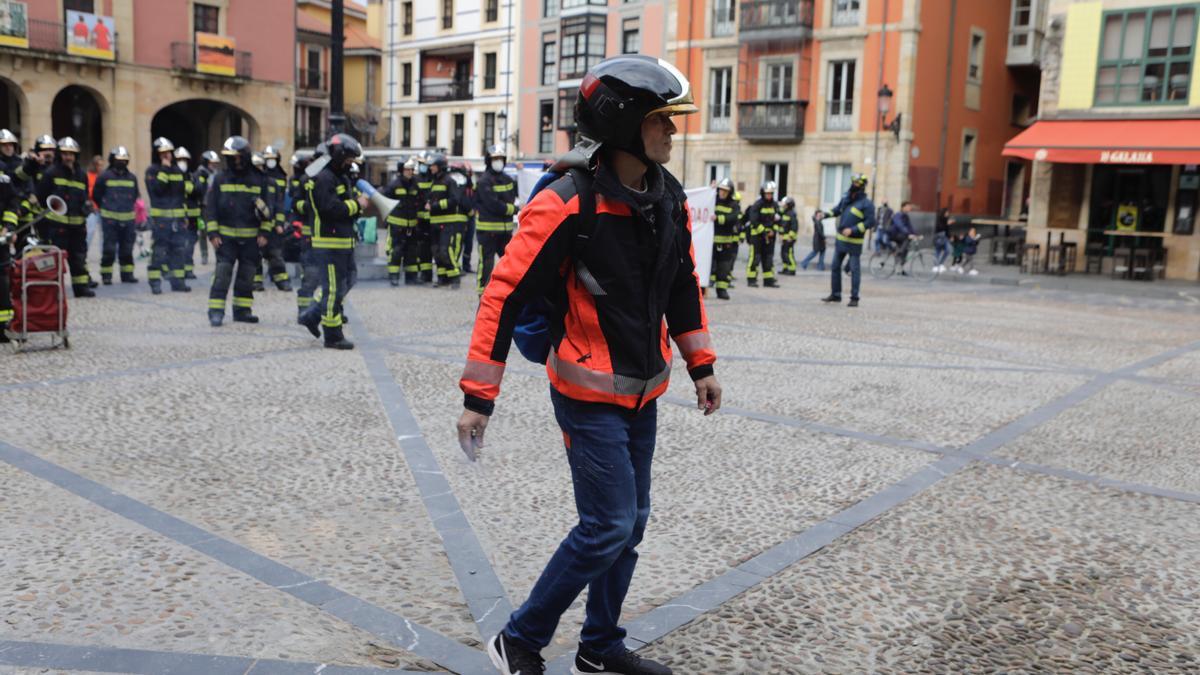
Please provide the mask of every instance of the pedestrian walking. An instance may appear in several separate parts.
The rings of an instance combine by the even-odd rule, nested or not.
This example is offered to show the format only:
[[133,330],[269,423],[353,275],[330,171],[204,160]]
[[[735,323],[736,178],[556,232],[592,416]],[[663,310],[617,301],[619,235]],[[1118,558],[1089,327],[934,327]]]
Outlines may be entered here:
[[656,399],[667,390],[672,358],[664,329],[674,338],[694,382],[698,406],[707,416],[720,407],[721,390],[713,373],[713,353],[693,257],[686,196],[677,180],[662,166],[671,158],[672,115],[695,112],[690,86],[682,74],[664,61],[635,54],[609,58],[593,67],[583,79],[575,108],[581,143],[571,154],[580,163],[539,192],[522,212],[518,231],[480,301],[468,359],[461,381],[465,409],[458,424],[459,439],[469,453],[482,446],[521,306],[546,294],[567,299],[549,318],[558,326],[556,344],[546,346],[551,398],[570,464],[579,520],[553,555],[527,599],[486,647],[493,663],[504,675],[542,673],[545,665],[540,653],[551,641],[561,616],[585,588],[589,589],[585,619],[573,671],[588,674],[670,675],[671,669],[628,650],[619,622],[650,510],[651,463],[656,442]]
[[935,227],[934,241],[935,253],[935,266],[934,271],[938,273],[947,272],[945,263],[951,252],[951,227],[957,222],[949,214],[949,208],[943,208],[938,211]]
[[824,226],[824,220],[826,215],[822,210],[818,209],[814,212],[812,220],[813,224],[812,249],[800,264],[801,268],[807,270],[808,266],[815,257],[818,261],[817,269],[821,272],[825,270],[826,237]]
[[864,239],[869,231],[875,227],[875,207],[865,191],[868,181],[866,175],[860,173],[852,177],[851,186],[832,212],[833,216],[838,219],[835,253],[832,268],[831,294],[822,300],[827,303],[841,302],[842,280],[842,266],[845,261],[850,268],[851,280],[851,296],[848,306],[857,307],[860,299],[861,271],[861,256]]

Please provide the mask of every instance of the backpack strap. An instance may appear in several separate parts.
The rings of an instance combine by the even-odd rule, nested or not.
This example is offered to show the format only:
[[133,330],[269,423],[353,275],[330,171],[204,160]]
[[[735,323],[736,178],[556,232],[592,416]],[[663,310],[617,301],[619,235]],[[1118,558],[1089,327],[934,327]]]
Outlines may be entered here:
[[590,172],[580,168],[571,168],[568,172],[574,183],[579,201],[579,216],[577,221],[571,255],[573,261],[580,260],[595,230],[596,220],[596,205],[595,194],[592,188],[593,177]]

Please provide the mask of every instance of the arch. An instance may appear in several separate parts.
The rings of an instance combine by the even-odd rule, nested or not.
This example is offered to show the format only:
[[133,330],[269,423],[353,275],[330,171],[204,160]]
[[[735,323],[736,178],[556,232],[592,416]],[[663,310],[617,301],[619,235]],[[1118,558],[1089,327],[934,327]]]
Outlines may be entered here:
[[32,142],[32,138],[28,139],[24,138],[24,122],[28,104],[27,100],[23,91],[14,81],[4,77],[0,77],[0,128],[6,128],[13,132],[26,146]]
[[255,143],[259,127],[257,121],[242,108],[220,100],[201,98],[194,98],[174,102],[160,108],[152,118],[150,129],[151,140],[160,136],[166,137],[178,147],[186,147],[194,158],[204,151],[218,148],[229,135],[242,135]]
[[56,139],[71,135],[81,146],[81,159],[85,162],[95,155],[104,155],[103,142],[104,121],[109,109],[105,97],[92,88],[77,84],[72,84],[63,88],[55,95],[51,108],[51,118],[52,134]]

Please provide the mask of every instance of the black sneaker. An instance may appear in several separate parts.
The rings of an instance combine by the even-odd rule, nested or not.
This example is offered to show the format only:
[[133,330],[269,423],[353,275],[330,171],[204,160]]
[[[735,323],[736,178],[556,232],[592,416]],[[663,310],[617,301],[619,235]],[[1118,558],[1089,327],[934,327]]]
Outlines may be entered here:
[[831,295],[826,297],[822,298],[822,302],[827,303],[841,303],[841,296]]
[[857,298],[851,298],[847,306],[850,307],[858,307],[859,305],[859,299]]
[[573,675],[671,675],[673,671],[669,668],[652,660],[643,658],[634,652],[623,648],[623,652],[613,655],[601,655],[580,644],[576,656],[572,670]]
[[488,642],[487,652],[494,666],[504,675],[539,675],[545,672],[545,662],[538,652],[529,651],[517,645],[500,633]]

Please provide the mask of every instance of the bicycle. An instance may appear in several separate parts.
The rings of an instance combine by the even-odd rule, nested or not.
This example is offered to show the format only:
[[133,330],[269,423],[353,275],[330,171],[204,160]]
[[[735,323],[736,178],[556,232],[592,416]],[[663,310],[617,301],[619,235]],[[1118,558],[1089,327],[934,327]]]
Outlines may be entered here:
[[873,277],[879,279],[886,279],[892,277],[898,269],[905,276],[910,276],[922,282],[931,282],[938,274],[931,257],[926,255],[926,250],[918,245],[925,237],[917,237],[910,240],[906,247],[906,251],[903,263],[896,251],[888,250],[873,253],[868,260],[868,268]]

